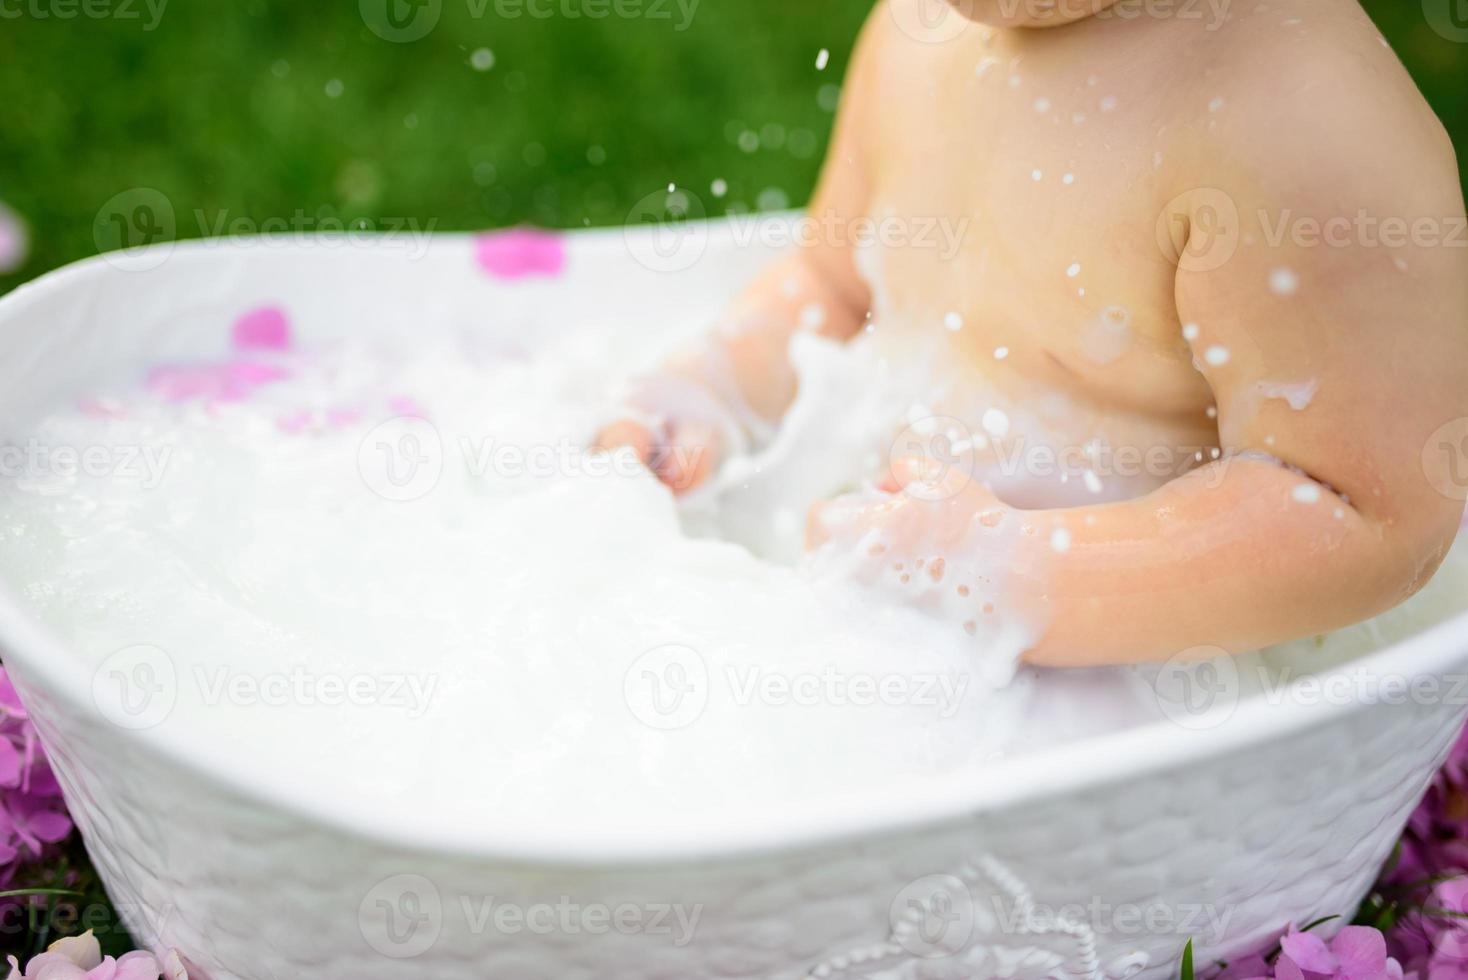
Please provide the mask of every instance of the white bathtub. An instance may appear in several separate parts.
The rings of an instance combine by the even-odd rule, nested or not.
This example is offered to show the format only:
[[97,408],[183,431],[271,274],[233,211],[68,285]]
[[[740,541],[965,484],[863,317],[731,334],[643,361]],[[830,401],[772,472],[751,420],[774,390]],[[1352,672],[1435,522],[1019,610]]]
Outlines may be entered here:
[[[91,671],[0,587],[0,647],[48,747],[91,855],[135,936],[158,950],[176,949],[211,980],[315,978],[460,980],[770,978],[1172,977],[1183,942],[1194,938],[1203,963],[1255,949],[1285,923],[1351,912],[1370,884],[1468,711],[1461,697],[1319,699],[1302,690],[1220,704],[1204,724],[1160,723],[996,763],[982,781],[896,797],[877,786],[863,799],[769,814],[760,824],[708,825],[637,843],[480,833],[467,840],[251,785],[195,745],[168,740],[166,728],[131,731],[110,724],[94,702]],[[160,359],[219,355],[236,312],[269,299],[287,304],[307,341],[474,321],[490,303],[544,336],[593,307],[611,330],[639,337],[653,308],[680,311],[691,330],[701,326],[771,253],[716,224],[671,242],[683,251],[651,252],[655,230],[572,234],[566,278],[503,283],[482,275],[468,237],[435,236],[421,255],[393,239],[330,247],[281,240],[165,246],[137,256],[91,258],[0,299],[0,442],[22,433],[28,412]],[[1355,662],[1353,669],[1410,679],[1460,675],[1468,661],[1468,616],[1461,616]]]

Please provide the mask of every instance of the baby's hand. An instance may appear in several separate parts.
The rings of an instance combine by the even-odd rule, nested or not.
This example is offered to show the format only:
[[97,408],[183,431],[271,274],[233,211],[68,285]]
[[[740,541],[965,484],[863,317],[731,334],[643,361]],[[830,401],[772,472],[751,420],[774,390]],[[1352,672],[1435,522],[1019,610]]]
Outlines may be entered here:
[[807,544],[812,552],[834,541],[853,546],[860,542],[881,549],[878,553],[941,558],[946,550],[959,548],[976,526],[995,527],[1007,509],[995,495],[968,472],[929,457],[909,456],[895,460],[887,476],[870,492],[847,495],[813,505],[808,521]]
[[871,589],[901,604],[926,611],[931,617],[972,638],[977,650],[983,651],[982,668],[1000,683],[1011,674],[1021,654],[1039,638],[1039,610],[1033,596],[1032,573],[1021,557],[1021,541],[1035,531],[1021,513],[1004,504],[969,472],[926,457],[906,457],[895,462],[888,477],[872,491],[838,498],[812,508],[808,532],[812,563],[819,577],[839,577]]
[[606,427],[596,436],[595,447],[604,450],[631,449],[642,463],[663,483],[679,495],[688,493],[704,485],[716,471],[725,454],[725,441],[716,426],[694,419],[665,418],[660,420],[644,416],[640,419],[626,418]]

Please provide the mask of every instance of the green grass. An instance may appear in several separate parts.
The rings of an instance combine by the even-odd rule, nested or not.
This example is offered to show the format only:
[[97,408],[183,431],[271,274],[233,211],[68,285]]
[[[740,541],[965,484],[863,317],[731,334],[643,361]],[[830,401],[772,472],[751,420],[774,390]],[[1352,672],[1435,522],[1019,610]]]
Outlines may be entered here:
[[[686,31],[676,0],[668,0],[669,19],[507,18],[496,13],[527,0],[444,0],[437,27],[416,43],[389,43],[370,31],[355,0],[172,0],[150,32],[146,0],[88,0],[130,5],[138,19],[38,19],[27,11],[80,0],[4,0],[0,7],[23,15],[0,20],[0,197],[25,216],[34,231],[33,255],[19,274],[0,278],[0,292],[66,262],[96,253],[94,226],[104,202],[133,187],[156,188],[175,210],[178,238],[197,237],[221,219],[257,224],[270,218],[411,219],[442,231],[526,222],[559,227],[623,223],[635,201],[672,181],[702,192],[717,177],[729,181],[730,195],[710,210],[752,205],[771,187],[797,205],[808,198],[826,143],[832,115],[820,105],[820,88],[838,81],[870,0],[701,0]],[[1372,0],[1368,5],[1461,145],[1468,132],[1468,45],[1449,42],[1430,30],[1418,0]],[[736,144],[738,134],[772,124],[784,128],[785,144],[745,153]],[[471,53],[491,48],[496,63],[483,73],[471,67]],[[815,71],[815,54],[823,46],[833,53],[826,73]],[[338,98],[326,95],[333,78],[342,84]],[[657,0],[616,0],[650,9]]]

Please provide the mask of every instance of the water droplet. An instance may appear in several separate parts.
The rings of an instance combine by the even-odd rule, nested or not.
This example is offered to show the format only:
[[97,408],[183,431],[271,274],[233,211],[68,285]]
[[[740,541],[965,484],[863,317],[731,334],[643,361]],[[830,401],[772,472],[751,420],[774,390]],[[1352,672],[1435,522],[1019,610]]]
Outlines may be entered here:
[[1322,494],[1320,487],[1314,483],[1303,483],[1294,487],[1292,491],[1292,498],[1299,503],[1314,504],[1321,500]]
[[1279,267],[1272,271],[1270,277],[1270,285],[1271,291],[1280,296],[1290,296],[1296,293],[1299,287],[1299,277],[1294,271],[1286,267]]
[[981,423],[984,430],[995,438],[1003,438],[1008,434],[1010,427],[1010,420],[1007,414],[998,408],[990,408],[983,413]]

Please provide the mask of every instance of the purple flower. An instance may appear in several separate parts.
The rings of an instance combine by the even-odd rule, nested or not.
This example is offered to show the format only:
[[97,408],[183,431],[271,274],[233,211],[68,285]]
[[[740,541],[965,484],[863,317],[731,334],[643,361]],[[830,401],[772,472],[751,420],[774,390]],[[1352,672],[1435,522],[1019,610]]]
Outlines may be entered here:
[[69,837],[73,825],[67,813],[58,784],[40,745],[34,728],[4,668],[0,666],[0,888],[9,885],[21,865],[49,855],[53,846]]
[[515,280],[531,277],[555,277],[560,275],[566,265],[566,253],[563,239],[559,234],[532,228],[517,228],[478,235],[475,240],[476,258],[481,268],[492,277],[507,280]]
[[1316,934],[1291,930],[1281,939],[1281,953],[1275,965],[1275,980],[1316,980],[1323,977],[1332,980],[1403,980],[1403,971],[1397,961],[1389,957],[1385,938],[1379,930],[1362,926],[1346,926],[1328,944]]

